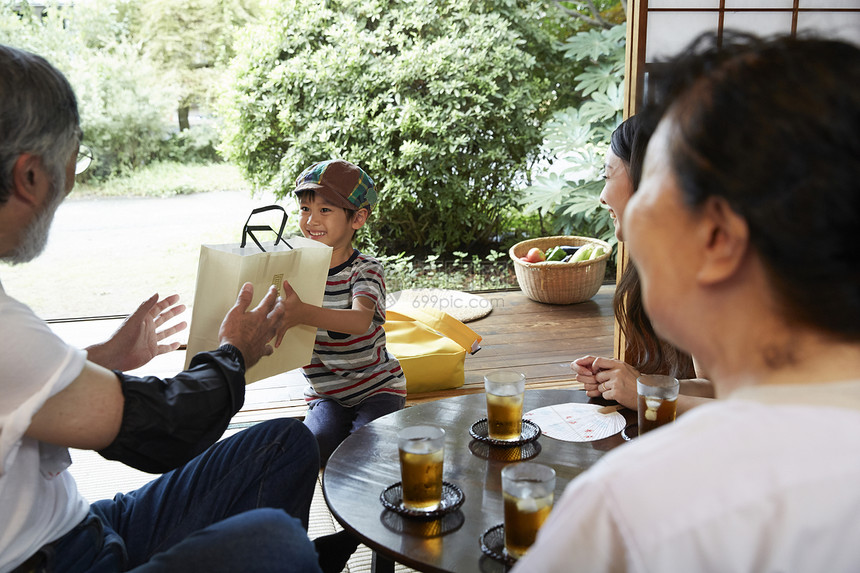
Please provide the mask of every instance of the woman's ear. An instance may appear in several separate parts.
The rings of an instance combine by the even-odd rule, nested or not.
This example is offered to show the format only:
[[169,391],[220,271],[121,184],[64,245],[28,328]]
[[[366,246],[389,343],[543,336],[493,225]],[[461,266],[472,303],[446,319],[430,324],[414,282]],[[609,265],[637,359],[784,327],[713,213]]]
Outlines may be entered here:
[[366,222],[369,216],[369,212],[367,208],[362,208],[355,212],[352,219],[351,224],[352,229],[357,230],[361,228]]
[[715,284],[731,278],[739,269],[749,249],[749,229],[745,220],[735,212],[724,198],[711,196],[706,200],[701,212],[701,225],[703,256],[697,277],[701,284]]

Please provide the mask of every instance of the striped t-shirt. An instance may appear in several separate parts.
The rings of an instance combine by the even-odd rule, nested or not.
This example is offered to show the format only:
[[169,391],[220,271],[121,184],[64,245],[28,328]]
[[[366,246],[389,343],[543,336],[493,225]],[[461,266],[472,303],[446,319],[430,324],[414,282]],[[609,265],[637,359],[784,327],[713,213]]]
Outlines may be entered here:
[[355,335],[318,329],[311,363],[302,369],[310,384],[305,391],[305,397],[308,402],[322,398],[332,399],[343,405],[354,406],[372,394],[383,392],[406,396],[406,384],[404,375],[397,359],[387,351],[384,328],[386,294],[382,264],[378,261],[355,250],[345,263],[329,270],[323,304],[324,308],[351,309],[355,297],[367,297],[375,304],[375,310],[369,329],[364,334]]

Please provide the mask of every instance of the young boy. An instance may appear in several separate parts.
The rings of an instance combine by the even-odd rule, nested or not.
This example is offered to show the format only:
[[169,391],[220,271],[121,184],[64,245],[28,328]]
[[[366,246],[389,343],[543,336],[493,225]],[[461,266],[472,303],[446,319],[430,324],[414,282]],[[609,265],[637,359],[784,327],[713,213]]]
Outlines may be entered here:
[[328,160],[311,165],[297,177],[295,192],[300,204],[300,228],[304,236],[332,247],[332,257],[322,308],[306,304],[285,284],[285,296],[288,326],[303,324],[318,327],[312,362],[302,369],[309,382],[305,395],[310,407],[304,422],[317,438],[323,466],[337,446],[352,432],[374,419],[404,408],[407,384],[399,363],[387,350],[384,330],[386,297],[382,264],[352,247],[353,234],[365,224],[378,197],[372,179],[358,166],[343,160]]

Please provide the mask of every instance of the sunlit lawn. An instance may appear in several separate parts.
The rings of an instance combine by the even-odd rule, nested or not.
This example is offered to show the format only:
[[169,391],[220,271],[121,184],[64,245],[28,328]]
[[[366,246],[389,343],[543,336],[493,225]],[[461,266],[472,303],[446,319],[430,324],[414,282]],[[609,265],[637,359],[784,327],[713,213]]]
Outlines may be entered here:
[[244,180],[235,166],[226,163],[202,165],[173,163],[158,163],[139,170],[128,176],[94,184],[83,182],[76,185],[73,197],[81,198],[102,197],[166,197],[185,194],[229,190],[242,190],[250,193],[251,185]]

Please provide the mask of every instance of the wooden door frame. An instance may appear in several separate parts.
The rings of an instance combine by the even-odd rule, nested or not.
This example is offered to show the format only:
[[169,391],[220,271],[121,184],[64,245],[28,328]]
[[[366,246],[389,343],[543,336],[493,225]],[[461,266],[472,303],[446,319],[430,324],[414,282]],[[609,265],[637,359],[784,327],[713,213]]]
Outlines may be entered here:
[[[647,0],[628,0],[627,15],[627,27],[625,57],[624,102],[623,115],[625,119],[635,114],[641,103],[644,83],[645,57],[647,21]],[[617,359],[624,360],[625,356],[625,338],[616,319],[614,329],[614,354]],[[617,264],[616,285],[620,279],[629,261],[628,253],[623,242],[619,242],[617,248]]]

